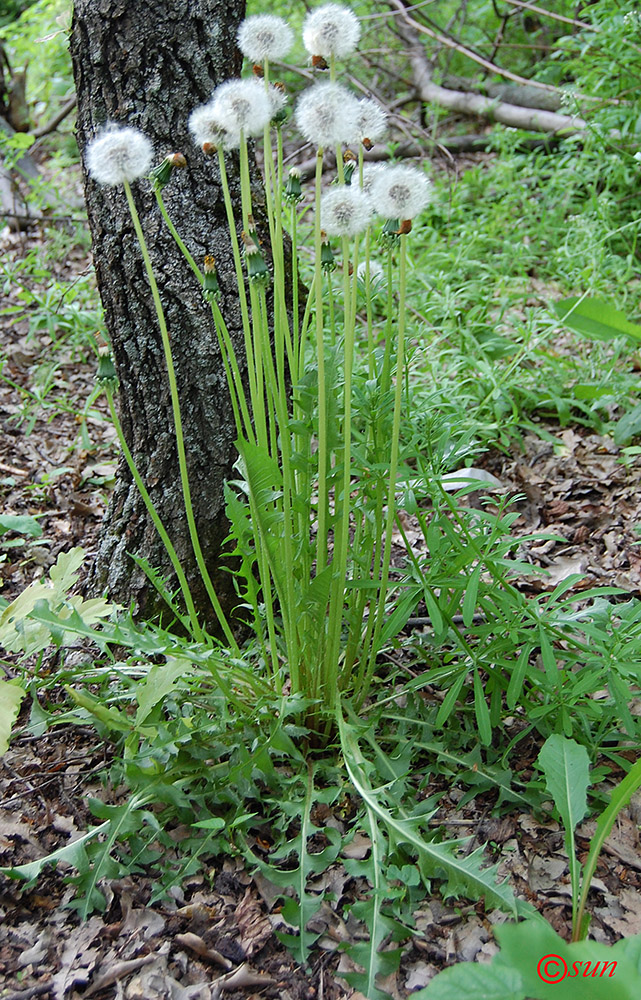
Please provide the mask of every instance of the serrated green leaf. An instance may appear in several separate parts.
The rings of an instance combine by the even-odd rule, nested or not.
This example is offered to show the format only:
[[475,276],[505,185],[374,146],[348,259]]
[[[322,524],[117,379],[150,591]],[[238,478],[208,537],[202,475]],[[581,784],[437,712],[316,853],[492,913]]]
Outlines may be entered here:
[[186,658],[172,657],[167,657],[166,662],[153,665],[143,682],[136,687],[136,695],[138,706],[135,718],[135,725],[140,725],[147,717],[154,707],[164,699],[177,685],[177,681],[194,670],[194,663]]
[[109,826],[109,821],[97,827],[90,830],[72,843],[49,854],[44,857],[20,866],[0,868],[0,873],[14,879],[26,881],[31,881],[39,876],[45,866],[52,864],[56,864],[61,861],[68,863],[79,871],[88,870],[88,863],[84,845],[106,831]]
[[482,847],[465,857],[454,852],[461,845],[460,841],[441,842],[427,841],[420,832],[420,818],[401,817],[392,813],[383,803],[380,795],[371,785],[367,776],[367,763],[362,754],[352,727],[345,720],[339,708],[337,712],[337,721],[345,763],[351,781],[367,808],[384,823],[395,844],[408,844],[417,851],[422,868],[428,873],[447,879],[443,894],[473,898],[484,898],[489,902],[517,914],[518,905],[508,884],[495,882],[498,865],[482,868]]

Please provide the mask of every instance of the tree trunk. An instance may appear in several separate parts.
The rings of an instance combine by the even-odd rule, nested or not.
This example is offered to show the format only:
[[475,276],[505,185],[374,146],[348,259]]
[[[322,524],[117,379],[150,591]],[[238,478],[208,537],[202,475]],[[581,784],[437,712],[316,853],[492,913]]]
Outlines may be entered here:
[[[240,57],[235,44],[236,27],[244,15],[244,0],[76,0],[72,27],[71,50],[78,97],[78,139],[81,151],[107,122],[137,127],[153,141],[158,163],[168,152],[184,151],[189,167],[176,172],[163,193],[166,206],[189,250],[198,262],[211,253],[217,260],[222,291],[221,307],[236,346],[242,343],[239,305],[219,177],[215,162],[194,146],[186,124],[192,109],[208,100],[215,85],[240,72]],[[101,187],[86,178],[87,207],[94,244],[95,267],[120,384],[120,417],[135,461],[185,569],[197,607],[210,625],[215,621],[196,566],[188,532],[180,484],[167,374],[155,311],[122,187]],[[140,180],[132,186],[164,304],[176,369],[194,511],[203,552],[223,608],[234,605],[233,577],[224,570],[221,554],[228,527],[224,514],[223,483],[233,473],[235,431],[225,376],[209,306],[203,300],[199,284],[164,226],[148,181]],[[151,618],[165,606],[129,554],[142,556],[176,589],[170,563],[126,466],[122,460],[87,588],[129,606],[133,601],[138,617]],[[229,164],[230,184],[239,200],[237,164]]]

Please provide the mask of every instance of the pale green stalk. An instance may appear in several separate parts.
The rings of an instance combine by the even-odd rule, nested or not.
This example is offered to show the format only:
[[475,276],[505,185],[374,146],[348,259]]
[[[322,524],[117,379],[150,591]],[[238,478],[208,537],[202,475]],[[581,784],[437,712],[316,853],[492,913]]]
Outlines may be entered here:
[[183,431],[175,372],[169,336],[158,288],[146,243],[129,183],[125,179],[124,187],[133,223],[141,250],[159,324],[167,368],[171,399],[182,489],[186,516],[192,545],[200,573],[212,606],[226,639],[235,653],[239,654],[239,648],[219,602],[204,559],[195,521],[187,470]]
[[240,304],[247,364],[250,396],[253,400],[256,389],[256,379],[251,338],[251,323],[249,315],[245,286],[243,264],[236,229],[236,222],[229,187],[225,164],[223,148],[218,147],[218,156],[221,184],[232,246],[235,271]]
[[366,698],[375,668],[376,660],[385,613],[391,555],[392,530],[395,516],[397,479],[400,443],[400,433],[405,353],[406,260],[407,248],[407,235],[400,235],[398,324],[394,407],[390,456],[389,482],[380,588],[376,616],[367,668],[357,694],[359,708]]
[[188,583],[178,556],[153,502],[139,473],[127,444],[115,406],[111,387],[105,382],[102,387],[105,392],[112,421],[124,456],[133,479],[139,491],[151,519],[164,545],[171,562],[182,593],[194,637],[199,641],[204,641],[204,636],[198,620],[197,614]]
[[327,563],[328,484],[327,479],[328,471],[327,430],[327,407],[324,353],[323,295],[322,282],[321,257],[320,203],[323,157],[323,151],[319,147],[317,154],[315,185],[315,266],[314,279],[316,314],[316,346],[318,381],[318,517],[317,528],[316,569],[317,574],[323,570]]
[[[344,608],[348,557],[351,497],[351,429],[352,383],[355,331],[354,331],[355,318],[349,272],[349,255],[350,245],[348,237],[342,237],[344,316],[344,367],[343,380],[344,384],[343,417],[343,471],[342,494],[334,496],[337,515],[340,506],[340,517],[336,518],[336,528],[334,534],[334,552],[333,563],[336,567],[333,578],[331,599],[330,597],[327,654],[325,661],[324,696],[333,709],[337,690],[341,633]],[[354,245],[354,261],[358,255],[358,238]]]

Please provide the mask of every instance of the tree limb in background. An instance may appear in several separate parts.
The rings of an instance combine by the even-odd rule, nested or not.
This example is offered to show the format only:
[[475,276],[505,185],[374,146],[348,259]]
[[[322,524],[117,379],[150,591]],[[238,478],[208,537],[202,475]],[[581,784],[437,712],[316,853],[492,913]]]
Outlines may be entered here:
[[[421,100],[459,113],[488,119],[515,128],[554,134],[568,134],[585,131],[586,123],[580,116],[562,114],[537,108],[528,108],[504,102],[477,94],[451,90],[434,83],[432,79],[432,69],[416,32],[421,26],[409,18],[399,25],[409,49],[409,57],[417,93]],[[395,4],[400,0],[387,0]]]
[[[537,81],[529,80],[500,67],[481,56],[455,39],[434,30],[410,17],[402,0],[387,0],[388,4],[402,15],[401,22],[415,33],[424,34],[443,45],[457,51],[482,66],[487,70],[515,82],[547,91],[557,92],[559,88]],[[586,95],[577,95],[584,99]]]

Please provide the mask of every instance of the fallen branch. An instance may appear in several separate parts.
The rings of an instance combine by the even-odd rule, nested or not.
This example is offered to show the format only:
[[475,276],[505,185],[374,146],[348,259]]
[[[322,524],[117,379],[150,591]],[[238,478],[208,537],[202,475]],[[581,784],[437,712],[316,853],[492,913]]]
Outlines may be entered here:
[[[477,94],[451,90],[434,83],[431,78],[432,70],[422,45],[418,39],[415,31],[416,23],[407,17],[398,27],[409,48],[409,57],[417,93],[421,100],[466,115],[484,118],[515,128],[557,135],[566,135],[584,131],[587,126],[583,119],[575,115],[567,115],[538,108],[527,108]],[[395,4],[398,0],[389,0]]]

